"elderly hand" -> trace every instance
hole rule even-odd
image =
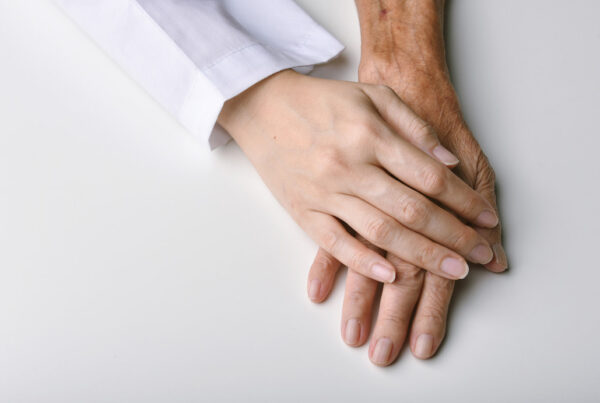
[[[388,85],[414,110],[436,130],[442,143],[459,158],[460,162],[456,170],[459,176],[496,208],[494,173],[486,158],[463,119],[457,97],[450,82],[445,62],[441,22],[443,2],[385,1],[388,5],[397,4],[399,9],[389,8],[373,11],[379,4],[357,1],[361,18],[361,30],[363,34],[363,50],[359,72],[360,82]],[[377,365],[389,365],[394,361],[407,337],[411,350],[416,357],[426,359],[435,354],[445,335],[447,313],[453,290],[453,281],[428,273],[392,254],[388,254],[388,259],[394,263],[398,271],[396,281],[383,287],[377,320],[369,348],[369,358]],[[350,269],[347,277],[342,319],[342,337],[348,345],[357,346],[364,344],[369,336],[373,304],[378,284]],[[319,250],[309,273],[308,284],[309,297],[315,302],[322,302],[331,290],[340,263],[324,250]],[[500,272],[507,268],[507,259],[501,244],[501,227],[498,225],[492,229],[476,228],[493,247],[494,259],[485,265],[491,271]]]
[[[428,198],[432,198],[469,222],[492,228],[499,222],[491,204],[475,192],[433,156],[441,155],[440,159],[451,165],[457,160],[441,146],[433,131],[419,118],[387,87],[319,79],[285,71],[263,81],[227,103],[219,118],[220,124],[228,130],[249,158],[271,191],[302,228],[325,250],[341,262],[363,275],[382,282],[395,282],[396,271],[392,263],[357,240],[342,225],[342,221],[375,245],[435,274],[452,279],[464,278],[468,272],[467,257],[471,262],[488,263],[492,258],[492,252],[486,240],[469,226]]]

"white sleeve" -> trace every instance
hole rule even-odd
[[[224,102],[275,72],[293,67],[302,72],[310,72],[310,66],[328,61],[340,53],[344,47],[291,0],[55,0],[102,48],[190,131],[213,149],[226,142],[231,138],[216,122]]]

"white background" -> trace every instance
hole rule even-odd
[[[458,285],[451,310],[448,337],[436,358],[423,363],[404,350],[396,364],[383,370],[369,363],[366,348],[353,349],[343,344],[339,335],[343,276],[329,302],[317,307],[306,299],[306,275],[316,247],[276,203],[235,143],[208,154],[48,0],[0,0],[0,402],[364,401],[527,402],[598,401],[600,308],[599,226],[600,84],[600,1],[450,0],[447,25],[451,69],[468,121],[496,169],[510,271],[499,276],[478,269]],[[301,4],[348,46],[341,59],[315,72],[322,76],[355,80],[359,52],[359,30],[353,3],[349,0],[301,0]]]

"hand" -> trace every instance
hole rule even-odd
[[[463,118],[458,98],[452,85],[445,59],[445,52],[443,38],[443,1],[410,1],[385,0],[390,7],[387,11],[387,23],[372,23],[366,13],[361,13],[361,27],[363,33],[362,52],[359,70],[359,80],[364,83],[388,85],[413,110],[433,127],[443,145],[459,158],[460,163],[454,170],[457,175],[484,197],[494,208],[498,217],[495,192],[495,174],[486,157]],[[484,235],[494,250],[495,258],[485,266],[495,272],[506,270],[507,260],[501,241],[501,223],[490,229],[477,228],[477,231]],[[392,7],[397,3],[402,3],[401,7]],[[393,38],[388,36],[393,31]]]
[[[463,278],[469,270],[464,257],[474,262],[487,263],[492,259],[492,252],[484,237],[423,195],[429,196],[470,222],[493,228],[498,222],[492,206],[437,160],[432,157],[442,149],[445,159],[452,155],[440,145],[433,131],[386,87],[317,79],[286,71],[265,80],[227,103],[219,119],[220,124],[228,130],[247,155],[274,195],[304,230],[322,247],[339,260],[363,275],[379,281],[394,282],[396,274],[394,266],[379,254],[367,248],[347,232],[339,219],[377,246],[417,266],[447,278]]]
[[[397,357],[407,339],[411,350],[417,358],[424,359],[433,357],[445,337],[447,314],[455,282],[427,272],[398,258],[392,254],[388,254],[388,258],[396,267],[398,272],[395,283],[384,285],[379,306],[379,310],[369,349],[369,357],[374,364],[383,366],[391,364]],[[350,346],[361,346],[368,340],[372,319],[374,301],[379,284],[350,269],[347,274],[345,294],[342,312],[341,333],[343,340]],[[447,146],[461,157],[461,176],[472,186],[493,201],[494,173],[468,131],[461,130],[456,132],[456,137],[452,136],[444,137],[452,140]],[[318,303],[324,301],[332,289],[336,273],[342,265],[324,250],[320,249],[311,267],[308,278],[308,293],[311,300]],[[500,243],[494,243],[495,259],[486,266],[490,271],[499,272],[504,271],[507,266],[506,256]],[[492,230],[476,229],[484,234],[491,243],[500,239],[500,225]]]
[[[388,258],[396,267],[398,272],[395,283],[384,285],[379,307],[379,311],[369,350],[369,357],[375,365],[389,365],[395,360],[407,338],[411,350],[416,357],[426,359],[434,355],[442,342],[445,335],[447,314],[455,282],[424,271],[398,258],[392,254],[388,254]],[[378,284],[353,270],[349,270],[346,280],[346,287],[342,315],[341,336],[349,346],[359,346],[364,344],[368,338],[372,321],[372,310]],[[452,140],[447,146],[461,157],[461,176],[476,189],[494,201],[494,173],[468,131],[456,131],[456,137],[452,136],[444,137]],[[336,273],[342,265],[324,250],[320,249],[316,256],[308,277],[308,295],[313,302],[321,302],[326,299],[332,288]],[[505,270],[507,266],[506,257],[500,243],[494,243],[495,259],[485,266],[492,271],[499,272]],[[491,243],[500,239],[500,226],[491,230],[478,229]]]
[[[449,79],[445,62],[441,19],[443,4],[409,1],[404,2],[396,9],[390,8],[372,11],[374,7],[384,7],[365,1],[357,1],[361,18],[361,28],[363,35],[363,51],[359,73],[360,82],[389,85],[410,107],[431,124],[439,134],[441,140],[461,161],[456,171],[463,180],[481,194],[496,208],[494,173],[485,156],[462,118],[458,100]],[[428,358],[435,354],[445,335],[447,313],[453,290],[454,282],[426,272],[388,253],[388,259],[396,265],[398,272],[396,283],[384,285],[378,316],[369,351],[370,360],[377,365],[388,365],[395,360],[407,336],[412,353],[419,358]],[[377,284],[350,269],[347,278],[342,320],[342,337],[351,347],[365,344],[370,331],[372,310]],[[322,302],[332,289],[334,276],[341,264],[325,251],[319,250],[309,273],[308,286],[309,297],[315,302]],[[501,226],[490,229],[477,228],[493,246],[494,259],[485,266],[490,270],[498,272],[507,269],[507,259],[501,244]],[[382,17],[391,23],[403,21],[391,28],[381,23]],[[394,1],[385,1],[386,6],[393,6]]]

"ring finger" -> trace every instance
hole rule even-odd
[[[386,284],[383,288],[377,320],[369,348],[369,356],[374,365],[385,366],[391,364],[397,357],[405,341],[413,311],[421,292],[425,271],[396,257],[388,255],[388,259],[395,264],[398,272],[395,283]]]

